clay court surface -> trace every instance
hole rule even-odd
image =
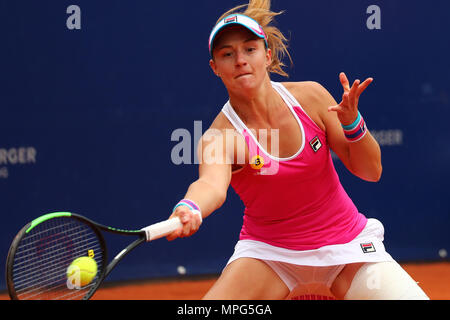
[[[201,279],[183,279],[159,281],[155,280],[130,283],[112,284],[114,283],[106,283],[103,288],[99,289],[92,299],[99,300],[197,300],[201,298],[213,284],[216,278],[215,275]],[[433,263],[419,264],[415,263],[407,264],[402,264],[405,269],[419,284],[432,300],[450,300],[450,262],[443,262],[441,263]],[[10,299],[5,292],[0,295],[0,300]]]

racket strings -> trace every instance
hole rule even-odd
[[[20,273],[27,268],[17,269],[17,273],[22,275],[14,278],[16,288],[20,288],[22,287],[26,288],[30,285],[27,275],[29,273],[33,273],[38,272],[44,275],[45,273],[45,277],[49,279],[54,279],[56,276],[61,274],[61,268],[66,268],[74,260],[69,258],[65,259],[61,258],[59,264],[50,264],[44,261],[42,261],[46,267],[41,267],[37,265],[33,268],[27,270],[27,273]],[[45,283],[45,279],[41,282],[37,282],[33,278],[34,285],[39,285]],[[90,247],[98,250],[101,248],[97,245],[94,247]],[[47,260],[52,260],[55,258],[49,258]],[[21,289],[16,289],[16,291],[21,291]]]
[[[15,269],[19,274],[23,270],[28,269],[29,272],[36,271],[41,268],[37,263],[41,264],[45,264],[51,260],[54,260],[60,258],[62,259],[67,256],[66,248],[63,246],[58,249],[52,250],[52,255],[48,254],[41,258],[36,255],[30,260],[24,260],[15,264]],[[99,249],[97,242],[97,237],[90,237],[92,238],[87,238],[88,242],[87,241],[85,246],[94,247],[90,249]],[[24,256],[34,256],[30,254],[32,250],[29,250],[29,252],[24,254]],[[83,239],[81,235],[80,237],[75,238],[71,239],[76,241]],[[30,265],[34,265],[36,270],[30,269]],[[65,243],[61,243],[61,245],[66,245],[70,244],[66,241]],[[47,264],[49,267],[54,265]]]
[[[28,236],[26,240],[29,243],[25,243],[21,244],[21,253],[24,254],[32,250],[35,250],[36,245],[35,241],[31,241],[34,239],[38,238],[43,235],[46,234],[53,232],[58,229],[66,228],[72,225],[72,229],[74,229],[73,227],[73,223],[67,223],[59,226],[58,226],[44,230],[35,232],[29,236]],[[51,244],[51,242],[47,242],[47,244]],[[25,239],[21,240],[25,242]],[[78,228],[81,226],[77,226]],[[71,230],[69,229],[69,231],[73,231]]]
[[[21,274],[23,270],[27,269],[28,273],[38,271],[45,272],[48,270],[42,269],[41,265],[46,265],[49,269],[55,266],[54,264],[47,263],[51,260],[56,261],[59,259],[63,262],[67,262],[63,260],[67,253],[66,248],[70,241],[76,241],[80,240],[84,238],[84,236],[80,236],[78,237],[74,237],[70,239],[66,239],[66,241],[62,243],[59,243],[61,249],[56,249],[51,252],[41,256],[36,255],[31,259],[27,259],[20,262],[15,263],[14,267],[17,274]],[[98,250],[99,246],[94,243],[97,239],[96,237],[92,237],[85,240],[88,240],[87,245],[89,246],[92,242]],[[30,253],[33,249],[29,249],[21,252],[20,254],[28,258],[31,256]],[[56,243],[56,239],[55,241],[46,242],[46,246],[54,246]],[[70,230],[73,234],[76,230],[74,227],[74,229]],[[19,275],[16,279],[17,280],[21,278]],[[30,264],[31,265],[35,266],[30,268]]]
[[[98,274],[91,283],[81,288],[68,284],[67,269],[75,258],[88,255],[88,250],[93,250],[99,271],[103,268],[102,264],[102,252],[100,242],[95,232],[88,226],[74,219],[56,218],[44,222],[37,226],[25,235],[18,247],[14,259],[13,276],[16,292],[20,299],[81,299],[97,281]]]

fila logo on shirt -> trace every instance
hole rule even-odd
[[[376,252],[376,250],[372,242],[368,243],[362,243],[360,244],[363,252],[365,253],[369,253]]]
[[[322,144],[318,136],[314,137],[310,142],[310,145],[314,152],[317,152],[322,146]]]

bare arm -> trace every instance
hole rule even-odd
[[[350,124],[357,119],[359,98],[361,94],[374,79],[369,78],[362,83],[357,79],[350,88],[347,78],[344,73],[340,73],[340,80],[344,90],[342,101],[338,104],[328,91],[316,82],[313,86],[316,92],[319,114],[325,126],[328,141],[332,150],[335,152],[350,172],[364,180],[373,182],[377,182],[381,177],[382,170],[381,157],[381,151],[379,145],[370,133],[370,131],[360,140],[356,142],[349,142],[345,137],[342,126]]]
[[[232,162],[227,153],[226,142],[225,135],[222,134],[220,130],[213,129],[206,132],[202,138],[197,151],[200,159],[199,170],[199,178],[189,186],[184,198],[192,200],[200,207],[203,219],[222,206],[226,199],[228,189],[231,179],[231,164]],[[199,218],[193,216],[192,212],[186,206],[180,206],[172,213],[171,217],[179,216],[183,224],[183,228],[175,231],[166,238],[169,240],[173,240],[179,237],[185,237],[190,236],[197,231],[201,223]]]

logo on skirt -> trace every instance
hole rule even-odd
[[[376,252],[376,250],[372,242],[368,243],[362,243],[360,244],[363,252],[365,253],[369,253]]]

